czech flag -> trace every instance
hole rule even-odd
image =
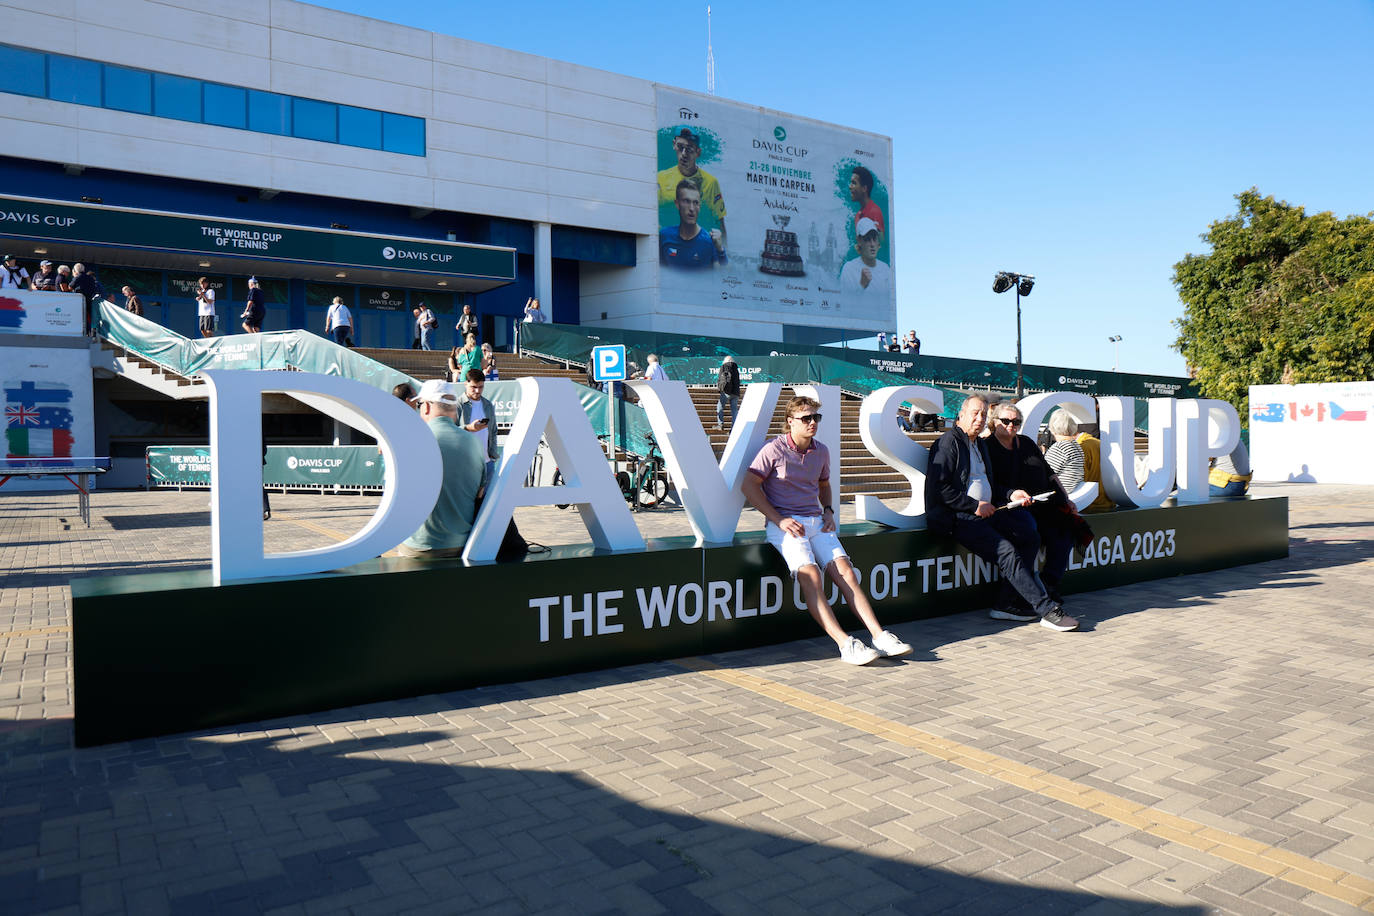
[[[1347,410],[1340,407],[1334,402],[1330,402],[1330,412],[1332,420],[1341,421],[1366,421],[1367,410]]]

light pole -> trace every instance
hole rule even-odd
[[[1017,351],[1016,362],[1017,366],[1016,393],[1018,400],[1024,396],[1024,387],[1022,361],[1022,343],[1020,299],[1024,296],[1028,296],[1034,285],[1035,276],[1005,271],[996,273],[993,286],[994,293],[1002,293],[1015,287],[1017,299]]]
[[[1114,372],[1118,371],[1119,363],[1119,344],[1123,339],[1121,335],[1113,335],[1108,337],[1109,342],[1112,342],[1114,346],[1114,363],[1113,370]]]

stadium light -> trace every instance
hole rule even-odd
[[[1123,339],[1121,335],[1113,335],[1108,337],[1108,340],[1114,344],[1114,361],[1113,370],[1114,372],[1118,371],[1119,361],[1119,344]]]
[[[1002,293],[1015,288],[1017,297],[1017,346],[1016,361],[1017,365],[1016,396],[1019,399],[1024,396],[1024,383],[1022,361],[1022,341],[1020,300],[1024,296],[1028,296],[1034,285],[1034,276],[1005,271],[1000,271],[995,276],[992,290],[996,293]]]

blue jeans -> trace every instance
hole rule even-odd
[[[1248,488],[1248,483],[1245,481],[1231,481],[1223,487],[1219,487],[1213,484],[1209,484],[1209,495],[1213,498],[1240,498],[1245,496]]]
[[[435,328],[425,328],[420,330],[420,347],[422,350],[431,351],[434,349],[433,344]]]
[[[978,557],[995,565],[1001,576],[996,604],[1001,607],[1012,606],[1019,595],[1037,614],[1042,616],[1056,607],[1035,571],[1035,564],[1041,542],[1034,520],[1027,509],[1000,510],[989,518],[983,519],[961,515],[956,517],[953,532],[955,539]]]
[[[334,327],[332,334],[336,343],[342,346],[347,346],[347,338],[351,336],[352,326],[343,325]]]
[[[1068,516],[1052,506],[1036,504],[1031,510],[1045,553],[1045,560],[1039,576],[1047,591],[1057,593],[1068,566],[1073,545],[1071,530],[1068,524]]]
[[[730,411],[731,425],[738,414],[739,398],[737,395],[730,395],[724,392],[720,392],[718,396],[718,401],[716,407],[716,426],[723,425],[723,408],[728,404]]]

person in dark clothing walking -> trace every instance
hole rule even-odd
[[[733,356],[726,355],[718,371],[718,401],[716,407],[716,418],[715,429],[719,430],[723,428],[723,410],[728,403],[732,427],[738,414],[740,391],[740,373]]]

